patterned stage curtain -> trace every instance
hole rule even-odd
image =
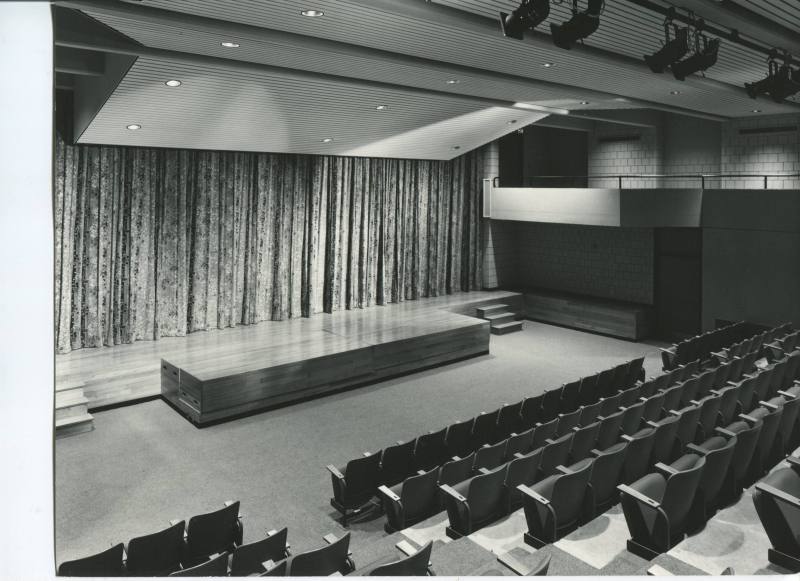
[[[197,151],[69,145],[56,138],[54,218],[56,247],[55,296],[57,351],[185,335],[190,332],[362,307],[480,288],[482,152],[477,150],[450,161],[431,161]]]

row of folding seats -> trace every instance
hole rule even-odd
[[[681,438],[678,430],[678,442],[686,453],[667,464],[662,462],[655,465],[656,471],[628,485],[619,486],[624,514],[631,534],[628,549],[644,558],[652,558],[657,554],[668,550],[683,538],[685,533],[702,527],[718,508],[734,502],[744,489],[766,473],[776,462],[800,443],[800,426],[798,419],[800,412],[800,349],[766,369],[762,370],[751,378],[770,388],[762,394],[770,399],[753,401],[751,407],[740,399],[739,406],[746,412],[733,419],[720,414],[714,433],[698,430],[692,440],[687,433]],[[791,379],[791,386],[786,391],[777,389]],[[741,385],[733,385],[729,389],[740,389]]]
[[[796,573],[800,573],[800,458],[790,456],[786,458],[789,467],[778,468],[756,484],[753,499],[756,511],[772,546],[768,551],[768,558],[770,562]]]
[[[519,487],[525,495],[526,514],[529,530],[525,541],[537,547],[547,542],[552,542],[579,524],[593,518],[597,513],[586,509],[586,498],[593,498],[598,480],[613,488],[621,482],[620,490],[626,492],[635,491],[628,496],[641,499],[650,491],[657,497],[663,490],[666,477],[656,474],[644,474],[650,465],[667,474],[706,469],[697,478],[697,489],[689,505],[692,510],[682,516],[694,514],[703,523],[723,499],[735,497],[754,475],[760,474],[769,464],[772,450],[788,450],[799,441],[797,418],[800,411],[800,384],[787,392],[759,405],[747,415],[741,415],[742,427],[736,422],[725,429],[716,426],[727,421],[721,414],[704,413],[708,408],[714,412],[720,408],[721,396],[712,396],[702,405],[695,405],[679,410],[671,410],[660,420],[643,422],[647,426],[634,434],[623,434],[621,444],[608,449],[625,456],[617,473],[604,468],[599,479],[587,461],[579,461],[567,467],[559,467],[560,474],[552,475],[530,487]],[[655,526],[657,535],[663,531],[664,523],[655,525],[651,515],[645,518],[648,532]],[[782,373],[774,367],[760,372],[767,377]],[[682,529],[673,526],[681,520],[677,518],[668,522],[677,535]],[[660,400],[664,393],[654,395],[642,402],[645,406],[653,399]],[[681,490],[680,482],[686,477],[680,476],[670,488]],[[636,515],[633,527],[642,527],[641,515]],[[683,498],[684,493],[670,492],[674,499]],[[791,368],[792,364],[787,358],[781,364]],[[660,501],[650,498],[648,507]],[[691,454],[678,457],[684,449]],[[613,505],[613,493],[608,499]],[[594,449],[595,456],[602,453]],[[794,356],[800,358],[800,350]]]
[[[706,361],[714,352],[718,352],[724,348],[748,338],[757,335],[761,332],[756,326],[748,323],[740,322],[734,324],[709,331],[676,344],[669,348],[661,350],[663,370],[670,370],[681,364],[698,359],[702,362]],[[793,330],[791,324],[787,323],[780,326],[766,331],[763,341],[767,343],[773,341],[775,337],[785,335]]]
[[[644,358],[642,357],[543,393],[454,424],[440,430],[430,432],[408,442],[399,442],[376,453],[366,453],[361,457],[350,461],[342,469],[332,465],[326,466],[332,478],[333,496],[330,502],[342,515],[342,523],[346,526],[349,518],[371,501],[380,485],[391,487],[420,471],[428,471],[456,457],[465,457],[487,444],[495,444],[519,432],[524,432],[544,423],[545,427],[539,429],[539,442],[553,434],[549,430],[560,413],[573,412],[584,402],[595,402],[602,396],[614,393],[620,388],[631,388],[642,375]]]

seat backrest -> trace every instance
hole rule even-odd
[[[490,470],[495,468],[504,462],[506,455],[507,440],[505,440],[493,445],[486,445],[475,451],[475,463],[473,469],[485,468]]]
[[[618,365],[613,368],[612,383],[613,386],[620,386],[619,388],[623,390],[628,376],[629,362],[625,362]]]
[[[687,444],[695,441],[699,424],[700,415],[702,408],[699,406],[689,406],[678,410],[679,419],[676,436],[682,448]]]
[[[577,409],[579,406],[579,400],[580,380],[575,380],[564,385],[561,392],[561,401],[560,408],[564,414]]]
[[[134,538],[129,541],[127,548],[127,556],[126,567],[128,574],[136,576],[163,576],[180,568],[181,554],[186,523],[182,520],[170,527],[155,533]]]
[[[726,425],[733,421],[738,412],[739,388],[740,387],[732,385],[720,390],[720,406],[719,411],[721,424]]]
[[[709,390],[706,390],[701,396],[700,391],[700,378],[691,378],[682,383],[682,387],[680,401],[680,405],[684,406],[688,405],[690,401],[703,396]]]
[[[638,431],[640,428],[645,409],[645,403],[641,401],[634,403],[625,408],[621,425],[621,429],[624,434],[630,435]]]
[[[759,438],[756,450],[756,454],[758,457],[762,467],[766,468],[765,464],[771,452],[780,424],[784,408],[780,407],[773,411],[767,411],[762,408],[750,412],[750,415],[763,421],[763,426]]]
[[[530,429],[510,437],[507,439],[506,457],[511,458],[515,453],[525,454],[533,449],[533,437],[535,428]]]
[[[602,401],[598,401],[594,403],[581,406],[580,425],[584,426],[596,421],[596,418],[600,415],[600,411],[602,407]]]
[[[671,530],[681,530],[686,519],[690,512],[696,492],[699,486],[705,464],[705,457],[697,456],[693,467],[670,475],[667,480],[661,504],[669,519]]]
[[[521,423],[521,413],[523,402],[522,400],[512,404],[507,404],[500,408],[497,425],[497,431],[496,436],[501,439],[506,438],[512,433],[520,431]]]
[[[362,456],[349,461],[345,467],[346,493],[346,497],[359,497],[372,492],[377,488],[380,473],[381,451],[367,456]]]
[[[624,465],[628,446],[628,442],[621,442],[601,451],[594,459],[590,482],[595,500],[595,504],[600,505],[606,503],[616,495],[617,487],[622,478],[622,472]]]
[[[787,446],[791,443],[791,436],[796,428],[798,416],[800,413],[800,398],[790,398],[780,397],[779,399],[783,400],[783,411],[780,424],[779,431],[781,438],[781,442],[784,447],[784,451],[788,452]]]
[[[543,394],[541,394],[524,399],[520,413],[522,425],[525,428],[533,427],[540,419],[541,407],[541,403],[543,398]]]
[[[629,483],[639,479],[647,473],[650,466],[650,460],[656,432],[654,428],[646,428],[636,433],[627,437],[628,445],[624,466],[624,482]]]
[[[679,384],[669,388],[663,392],[664,398],[662,406],[665,412],[668,412],[672,410],[676,410],[680,408],[680,404],[683,386],[683,384]]]
[[[472,478],[466,496],[470,511],[471,527],[480,526],[499,513],[504,491],[503,485],[507,471],[504,465],[486,474],[481,474]]]
[[[201,557],[205,557],[217,553],[221,553],[231,549],[237,540],[237,522],[240,503],[237,501],[216,511],[194,516],[188,521],[186,539],[186,556],[189,562]]]
[[[471,475],[475,457],[475,452],[457,460],[452,460],[443,464],[440,471],[438,484],[443,485],[454,485],[467,479]]]
[[[724,483],[730,466],[737,443],[737,437],[732,437],[727,439],[717,436],[706,441],[702,447],[708,451],[705,455],[706,464],[701,481],[700,487],[703,491],[706,502],[714,502]]]
[[[756,382],[756,377],[749,377],[744,379],[738,386],[738,392],[740,408],[745,413],[753,408],[755,393]]]
[[[722,402],[722,396],[711,395],[704,398],[701,402],[701,409],[698,421],[699,423],[703,438],[708,437],[713,431],[719,419],[719,413]]]
[[[298,554],[289,559],[286,575],[295,577],[320,576],[328,576],[338,572],[345,573],[348,569],[348,557],[350,537],[350,531],[334,542],[321,548]]]
[[[409,475],[413,473],[415,468],[415,463],[414,452],[416,444],[416,440],[412,440],[405,442],[401,442],[384,448],[382,455],[379,479],[379,483],[384,485],[391,486],[402,481]]]
[[[557,429],[558,420],[557,418],[536,426],[533,437],[533,446],[537,447],[544,444],[546,440],[555,436]]]
[[[581,378],[579,390],[579,403],[583,405],[590,404],[598,401],[601,395],[597,387],[598,385],[598,375],[592,375]]]
[[[651,463],[666,462],[670,459],[676,442],[676,435],[679,423],[677,416],[668,416],[658,422],[658,426],[656,429],[655,437],[652,450]]]
[[[414,453],[416,469],[428,470],[443,463],[447,458],[446,436],[447,428],[428,433],[418,437],[416,441],[416,445]]]
[[[235,576],[246,576],[264,572],[263,563],[269,560],[278,562],[286,558],[286,544],[288,532],[288,528],[284,528],[258,541],[241,545],[235,548],[232,557],[230,575]]]
[[[592,449],[595,447],[600,429],[600,422],[592,422],[594,423],[582,427],[574,431],[570,452],[570,461],[574,462],[588,457]]]
[[[123,563],[123,544],[119,543],[104,551],[91,556],[64,562],[59,566],[57,574],[60,576],[83,577],[108,577],[121,576],[124,574]]]
[[[566,463],[569,457],[572,442],[574,434],[568,434],[559,438],[544,446],[540,463],[540,476],[548,476],[556,472],[556,467]]]
[[[471,450],[471,440],[474,417],[467,420],[461,421],[450,425],[447,430],[446,442],[448,456],[462,456],[468,454]]]
[[[417,475],[411,476],[404,481],[400,495],[406,521],[414,521],[418,516],[429,513],[438,503],[438,483],[440,476],[438,468],[433,468],[427,472]]]
[[[516,458],[508,463],[506,471],[506,475],[504,484],[507,490],[515,490],[517,486],[521,484],[528,485],[532,484],[536,481],[541,455],[541,448],[534,453],[530,453],[520,458]]]
[[[618,411],[622,404],[622,395],[618,393],[604,398],[602,400],[601,410],[600,415],[607,416],[612,414]]]
[[[556,433],[559,436],[563,435],[571,431],[573,427],[578,426],[580,422],[581,410],[579,409],[572,412],[563,413],[559,415]]]
[[[608,394],[612,394],[621,389],[625,389],[625,383],[627,376],[627,369],[625,378],[623,378],[621,382],[616,382],[616,377],[615,368],[604,370],[597,374],[597,381],[596,388],[598,395],[605,396]]]
[[[382,565],[377,567],[367,574],[370,576],[414,577],[421,577],[427,575],[432,549],[433,541],[427,541],[429,542],[412,555],[400,560]]]
[[[671,386],[673,382],[672,377],[676,376],[680,371],[673,371],[671,372],[665,372],[651,380],[653,384],[655,390],[664,390]]]
[[[621,428],[624,415],[624,411],[617,411],[617,412],[607,416],[600,420],[600,427],[597,439],[596,446],[601,449],[605,449],[618,441],[621,434]]]
[[[649,397],[645,403],[645,406],[643,415],[643,419],[649,421],[656,421],[660,419],[663,414],[663,412],[665,397],[663,393],[658,393]]]
[[[630,406],[639,401],[641,396],[641,390],[640,386],[635,386],[623,391],[620,395],[620,405],[626,407]]]
[[[497,422],[499,414],[499,409],[489,412],[483,412],[476,416],[473,425],[471,438],[473,449],[477,449],[478,447],[488,443],[494,443],[495,434],[497,427]]]
[[[568,474],[560,475],[553,487],[550,499],[549,499],[559,525],[576,520],[582,511],[584,498],[593,468],[593,459],[586,459],[568,467],[572,471]]]
[[[555,418],[560,411],[561,399],[561,387],[546,391],[543,395],[542,404],[540,412],[540,421],[549,421]]]
[[[765,477],[761,482],[757,483],[753,495],[753,499],[758,516],[774,549],[786,555],[797,555],[800,551],[800,511],[795,504],[781,497],[786,494],[790,499],[800,499],[800,476],[790,468],[780,468]]]
[[[643,369],[644,357],[640,357],[629,361],[627,369],[627,373],[624,385],[619,385],[614,387],[621,389],[625,389],[634,385],[639,378],[644,378],[642,373]]]
[[[171,573],[168,577],[179,577],[183,576],[190,577],[223,577],[228,575],[228,557],[229,555],[226,551],[221,553],[213,558],[192,567]]]
[[[747,472],[753,459],[763,425],[763,421],[751,426],[743,422],[736,422],[731,425],[741,424],[743,429],[736,431],[737,442],[731,464],[731,471],[737,481],[741,481]]]

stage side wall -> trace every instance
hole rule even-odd
[[[482,179],[485,171],[483,150],[472,151],[449,162],[87,146],[70,146],[56,139],[54,216],[55,226],[55,302],[58,351],[183,335],[193,331],[233,326],[445,294],[482,287]]]

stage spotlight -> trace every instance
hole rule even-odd
[[[643,57],[646,63],[654,73],[663,73],[665,69],[685,56],[689,49],[688,40],[688,29],[675,27],[675,38],[670,41],[668,29],[666,29],[667,41],[661,49],[652,55],[646,55]]]
[[[719,38],[709,39],[703,36],[703,41],[704,45],[702,50],[698,50],[686,59],[676,62],[671,65],[671,69],[675,78],[682,81],[688,76],[699,71],[704,71],[714,65],[717,61],[718,52],[720,44]]]
[[[788,64],[784,64],[777,72],[769,89],[768,93],[776,103],[781,103],[788,97],[800,92],[800,73],[793,71]]]
[[[502,12],[500,14],[500,19],[502,31],[505,36],[521,40],[525,31],[533,29],[546,19],[550,11],[550,5],[549,0],[523,0],[519,7],[514,10],[509,14]]]
[[[555,24],[550,25],[552,38],[555,45],[561,48],[570,49],[577,41],[587,37],[596,31],[599,26],[599,18],[603,8],[604,0],[588,0],[588,8],[581,12],[577,12],[577,0],[573,0],[573,15],[570,20],[559,25]]]

